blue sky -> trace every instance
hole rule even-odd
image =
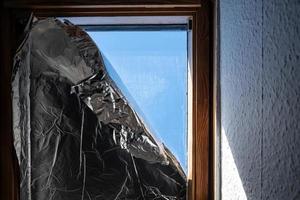
[[[178,159],[186,172],[187,168],[187,35],[186,31],[175,30],[171,31],[106,31],[88,32],[106,58],[107,66],[109,72],[116,83],[130,102],[154,133],[157,138],[169,148]]]

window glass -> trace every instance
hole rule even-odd
[[[107,69],[111,76],[127,98],[156,136],[176,156],[184,170],[187,171],[187,71],[187,31],[181,30],[147,31],[94,31],[87,31],[101,51],[105,60]]]

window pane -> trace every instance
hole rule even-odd
[[[171,31],[98,31],[88,32],[99,48],[102,52],[110,74],[129,101],[142,117],[148,126],[154,133],[171,151],[177,158],[186,172],[187,170],[187,32],[182,30],[175,30]]]

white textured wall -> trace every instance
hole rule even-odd
[[[296,200],[300,199],[300,0],[219,0],[220,4],[220,74],[222,142],[221,153],[221,199],[245,199]]]

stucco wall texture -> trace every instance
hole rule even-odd
[[[245,199],[296,200],[300,199],[300,0],[220,0],[220,79],[221,123],[222,128],[221,143],[221,199]],[[240,180],[240,186],[237,180],[237,176]],[[224,141],[228,142],[228,148]]]

